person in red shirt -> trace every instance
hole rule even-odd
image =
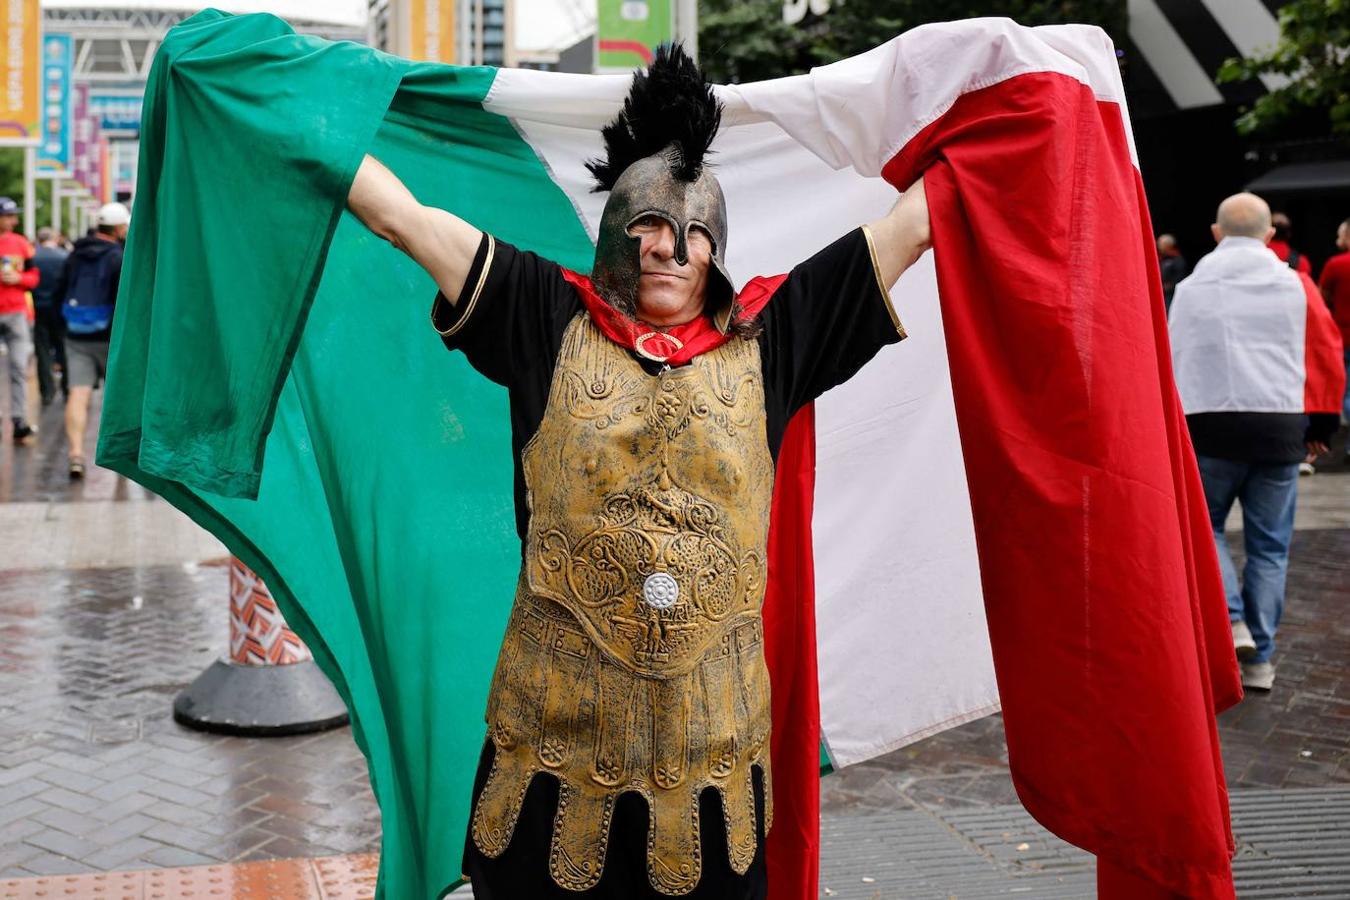
[[[1336,245],[1342,252],[1329,259],[1324,266],[1319,281],[1320,290],[1340,330],[1345,351],[1345,360],[1348,374],[1350,374],[1350,219],[1346,219],[1337,227]],[[1350,422],[1350,388],[1347,388],[1342,414],[1345,420]],[[1347,446],[1347,458],[1350,458],[1350,446]]]
[[[1311,277],[1311,265],[1307,257],[1293,248],[1291,244],[1292,234],[1292,222],[1286,214],[1277,212],[1272,215],[1272,226],[1275,230],[1275,236],[1268,243],[1269,249],[1273,251],[1281,261],[1286,262],[1290,268]]]
[[[38,285],[40,274],[34,262],[35,251],[30,242],[15,230],[21,210],[17,203],[8,197],[0,197],[0,340],[7,348],[10,389],[10,413],[13,423],[13,439],[16,444],[27,444],[33,441],[37,429],[26,421],[27,401],[26,383],[28,362],[32,352],[32,314],[26,294]]]

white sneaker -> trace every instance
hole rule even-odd
[[[1252,635],[1244,620],[1237,620],[1232,622],[1232,635],[1237,659],[1244,662],[1251,660],[1256,654],[1256,646]]]
[[[1312,463],[1306,462],[1301,462],[1299,465],[1299,476],[1311,476],[1316,474],[1316,468]]]
[[[1275,671],[1273,665],[1269,662],[1243,664],[1241,681],[1244,687],[1256,692],[1268,692],[1272,690],[1275,677]]]

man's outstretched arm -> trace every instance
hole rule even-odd
[[[873,241],[881,276],[887,287],[892,287],[903,272],[911,266],[931,245],[931,231],[924,184],[921,177],[905,192],[885,217],[868,225]]]
[[[348,208],[373,232],[410,256],[432,276],[440,290],[452,305],[457,302],[482,237],[481,231],[445,210],[422,205],[391,171],[372,156],[367,155],[359,167],[347,199]]]

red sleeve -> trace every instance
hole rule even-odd
[[[22,243],[25,268],[20,274],[20,279],[16,287],[23,290],[31,290],[37,287],[40,279],[40,272],[34,262],[35,251],[31,245],[25,239]]]
[[[1340,268],[1337,264],[1337,259],[1334,257],[1324,265],[1318,285],[1324,301],[1328,308],[1335,309],[1336,297],[1336,287]]]
[[[1344,366],[1342,341],[1338,328],[1317,287],[1308,275],[1300,273],[1307,300],[1307,316],[1305,332],[1305,413],[1338,413],[1341,408],[1346,385],[1346,370]]]
[[[1301,254],[1299,258],[1297,268],[1299,273],[1311,277],[1311,265],[1307,256]]]

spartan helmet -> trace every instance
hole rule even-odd
[[[726,201],[717,179],[702,164],[720,123],[722,108],[698,67],[678,44],[660,46],[647,72],[636,72],[622,112],[603,131],[607,157],[586,164],[598,183],[595,190],[611,192],[602,214],[591,278],[597,293],[613,307],[635,318],[640,270],[640,240],[630,235],[628,230],[640,217],[655,215],[667,221],[675,232],[675,258],[681,265],[688,263],[688,241],[691,228],[702,228],[712,240],[712,254],[705,308],[716,326],[724,332],[730,323],[734,292],[724,261],[727,232]]]

